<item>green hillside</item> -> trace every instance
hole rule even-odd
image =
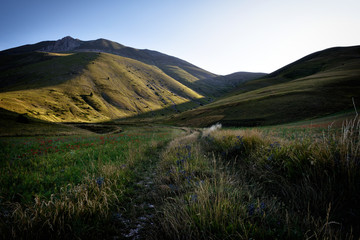
[[[92,135],[94,131],[88,131],[85,129],[59,123],[54,123],[32,118],[25,115],[19,114],[0,108],[0,137],[17,136],[43,136],[66,135]]]
[[[20,114],[26,114],[30,117],[55,122],[101,122],[119,119],[123,121],[164,121],[169,124],[196,126],[206,126],[219,122],[231,126],[248,126],[271,125],[310,119],[353,110],[353,105],[359,106],[360,92],[359,84],[360,68],[360,46],[331,48],[308,55],[270,74],[241,72],[223,76],[219,76],[197,67],[185,61],[156,51],[135,49],[104,39],[85,41],[66,37],[57,41],[48,41],[7,50],[0,52],[0,108]]]
[[[307,56],[268,75],[260,79],[246,82],[238,87],[240,88],[229,96],[195,110],[189,111],[169,120],[169,122],[182,125],[203,126],[207,126],[217,122],[232,126],[250,126],[276,124],[307,119],[315,118],[342,111],[353,110],[353,105],[352,98],[354,98],[356,105],[360,107],[360,45],[355,47],[333,48],[318,52]]]
[[[242,82],[254,79],[264,75],[265,74],[251,73],[238,73],[227,76],[219,76],[198,67],[184,60],[155,51],[146,49],[137,49],[125,46],[116,42],[105,39],[101,39],[86,41],[79,40],[68,36],[56,41],[45,41],[34,44],[25,45],[0,52],[0,56],[19,55],[33,53],[37,51],[57,53],[80,52],[98,52],[109,53],[133,59],[149,65],[155,66],[163,71],[164,73],[200,94],[210,96],[220,96],[232,90],[234,86]]]
[[[18,55],[5,55],[0,57],[1,68],[0,77],[0,107],[10,111],[25,114],[31,117],[49,121],[64,122],[97,122],[137,115],[143,113],[164,109],[168,112],[177,113],[177,105],[187,102],[198,107],[198,100],[204,97],[170,77],[158,68],[135,60],[111,54],[90,52],[72,53],[43,53],[35,52]]]

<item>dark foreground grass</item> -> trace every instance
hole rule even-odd
[[[5,239],[65,239],[212,239],[358,239],[360,235],[359,223],[360,219],[360,169],[360,122],[356,119],[345,123],[342,128],[335,131],[325,130],[322,134],[317,130],[285,129],[234,129],[220,130],[216,127],[203,130],[193,130],[187,135],[173,139],[178,132],[172,128],[144,128],[113,135],[52,138],[11,138],[2,140],[0,187],[0,221],[1,237]]]
[[[224,130],[202,134],[198,133],[172,142],[164,153],[158,168],[159,195],[164,204],[157,214],[157,225],[159,229],[155,238],[185,239],[359,239],[360,208],[358,204],[360,200],[360,130],[359,121],[355,120],[344,125],[340,134],[329,132],[321,136],[301,135],[301,139],[284,139],[256,130]]]
[[[114,216],[127,212],[127,201],[133,196],[135,189],[134,184],[146,167],[155,163],[148,160],[154,159],[159,147],[171,138],[175,132],[170,128],[143,128],[126,131],[122,134],[79,137],[64,137],[13,138],[1,139],[0,166],[0,239],[62,239],[89,238],[93,239],[108,238],[121,235],[120,227],[121,223],[114,220]]]

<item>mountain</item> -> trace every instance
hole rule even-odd
[[[251,82],[251,80],[259,79],[260,78],[265,76],[266,74],[265,73],[247,72],[238,72],[230,74],[223,76],[219,76],[203,80],[204,81],[198,81],[197,84],[198,88],[194,88],[200,90],[199,92],[204,92],[208,95],[212,95],[216,97],[218,97],[222,96],[226,93],[232,92],[235,89],[240,85],[246,82]]]
[[[215,102],[191,111],[186,112],[167,121],[174,124],[198,126],[207,126],[219,122],[231,126],[253,126],[275,124],[314,118],[328,115],[343,111],[354,111],[353,100],[358,108],[360,104],[360,46],[331,48],[308,55],[264,77],[241,84],[233,93]]]
[[[259,74],[245,73],[237,73],[238,80],[232,77],[224,76],[222,77],[202,69],[192,64],[178,58],[174,57],[155,51],[144,49],[146,50],[141,50],[129,47],[123,45],[109,40],[103,39],[84,41],[68,36],[56,41],[44,41],[39,43],[22,46],[10,49],[0,52],[0,56],[5,55],[12,55],[29,53],[38,51],[41,52],[64,53],[69,52],[100,52],[109,53],[133,59],[149,65],[155,66],[162,70],[166,74],[179,82],[203,95],[219,96],[233,88],[239,80],[244,81],[251,80],[260,76]],[[214,88],[214,82],[216,82],[216,87]]]
[[[135,49],[104,39],[84,41],[70,37],[66,37],[56,41],[44,41],[39,43],[17,47],[0,52],[0,107],[10,111],[49,121],[64,122],[96,122],[128,117],[157,111],[158,116],[176,113],[197,107],[213,101],[213,97],[227,93],[240,83],[262,76],[256,73],[238,73],[227,76],[218,76],[195,66],[185,61],[156,51]],[[155,117],[155,112],[150,115]]]
[[[66,52],[100,52],[109,53],[137,60],[143,63],[156,66],[175,79],[183,83],[196,81],[202,79],[207,79],[218,76],[209,72],[199,68],[185,61],[159,52],[148,50],[141,50],[125,46],[109,40],[104,39],[100,39],[88,41],[82,41],[68,36],[56,41],[46,41],[31,45],[27,45],[7,50],[0,52],[0,55],[4,55],[26,53],[37,51],[44,52],[53,52],[57,53]]]
[[[175,112],[183,110],[176,106],[186,102],[190,102],[197,107],[203,96],[190,89],[162,72],[159,68],[131,59],[107,53],[84,52],[76,53],[56,53],[34,52],[18,55],[9,55],[0,57],[1,68],[0,77],[0,107],[10,111],[49,121],[64,122],[96,122],[131,116],[147,112],[168,108],[167,112]]]

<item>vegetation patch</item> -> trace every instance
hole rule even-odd
[[[280,138],[271,132],[261,131],[256,129],[246,130],[228,130],[214,131],[209,134],[195,134],[172,142],[165,151],[158,168],[159,195],[163,204],[157,215],[157,225],[160,230],[156,231],[157,238],[184,239],[328,239],[350,239],[359,237],[358,225],[360,213],[358,205],[360,188],[359,150],[360,142],[359,121],[356,119],[345,124],[341,131],[325,133],[321,136],[309,133],[301,138],[291,139]]]
[[[116,216],[129,214],[132,208],[127,204],[134,195],[136,187],[134,183],[142,176],[144,171],[156,161],[149,161],[150,158],[156,160],[154,156],[161,145],[171,138],[174,131],[170,128],[143,128],[141,129],[129,129],[121,134],[93,136],[67,137],[12,138],[1,139],[0,164],[1,173],[0,178],[0,226],[2,238],[30,239],[59,238],[110,238],[123,235],[120,230],[124,223],[117,220]]]

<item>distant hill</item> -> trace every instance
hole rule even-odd
[[[262,78],[243,83],[230,95],[215,102],[197,109],[183,113],[172,119],[168,122],[182,125],[205,126],[218,122],[231,126],[251,126],[276,124],[319,117],[342,111],[353,110],[353,104],[352,99],[354,99],[357,107],[360,107],[360,46],[352,47],[336,47],[317,52],[300,59]]]
[[[131,116],[162,109],[167,108],[165,113],[183,111],[177,105],[191,101],[193,106],[198,106],[203,96],[163,73],[159,68],[131,59],[107,53],[84,52],[78,53],[54,53],[34,52],[17,55],[5,55],[0,57],[1,68],[0,77],[0,107],[10,111],[28,115],[32,117],[50,121],[63,122],[96,122]]]
[[[0,52],[0,56],[5,55],[23,54],[37,51],[44,52],[62,53],[69,52],[100,52],[109,53],[137,60],[143,63],[156,66],[165,72],[169,76],[186,85],[186,83],[193,83],[199,80],[210,79],[218,76],[214,74],[193,65],[181,59],[158,52],[150,50],[141,50],[129,47],[123,45],[109,40],[103,39],[84,41],[68,36],[56,41],[45,41],[34,44],[17,47]],[[205,85],[203,81],[201,85]],[[206,94],[206,92],[199,92]]]
[[[223,76],[219,76],[211,78],[198,81],[197,84],[199,87],[196,89],[205,89],[204,92],[208,94],[213,95],[217,97],[224,95],[224,93],[228,93],[233,91],[237,89],[238,86],[247,82],[251,82],[251,80],[253,80],[258,79],[267,75],[267,74],[263,73],[245,72],[237,72],[235,73],[230,74]]]
[[[17,47],[0,52],[0,55],[10,55],[28,53],[37,51],[44,52],[62,53],[65,52],[100,52],[109,53],[137,60],[146,64],[154,65],[165,71],[170,76],[177,80],[184,81],[192,81],[202,79],[207,79],[218,76],[214,74],[197,67],[181,59],[158,52],[150,50],[141,50],[129,47],[123,45],[109,40],[103,39],[84,41],[68,36],[56,41],[45,41],[34,44]]]
[[[17,47],[0,52],[0,107],[10,111],[49,121],[64,122],[96,122],[129,117],[148,113],[152,116],[160,116],[177,113],[203,105],[213,101],[215,97],[220,96],[232,90],[241,83],[265,75],[263,74],[242,72],[226,76],[218,76],[195,66],[183,60],[154,51],[131,48],[109,40],[103,39],[84,41],[70,37],[66,37],[56,41],[46,41],[34,44]]]

